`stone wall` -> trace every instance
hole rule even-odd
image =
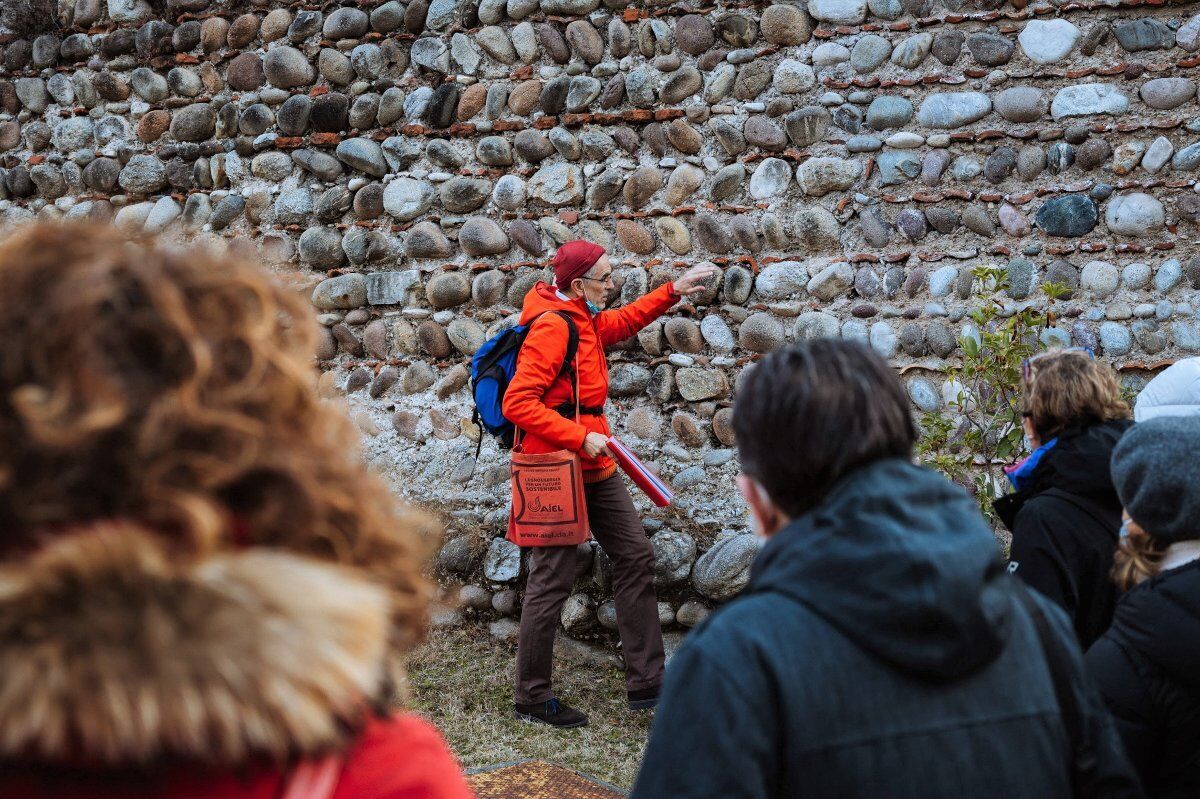
[[[1010,309],[1047,302],[1039,287],[1049,279],[1071,287],[1045,342],[1090,345],[1133,375],[1200,348],[1200,261],[1191,251],[1199,215],[1200,128],[1194,79],[1200,63],[1200,18],[1190,6],[1137,0],[999,5],[991,0],[836,0],[708,5],[589,0],[436,0],[289,3],[284,0],[61,0],[54,20],[45,0],[5,0],[0,81],[0,213],[7,224],[42,216],[113,218],[121,227],[222,240],[275,265],[306,287],[323,326],[321,391],[349,398],[376,466],[392,476],[400,492],[444,514],[451,533],[437,560],[445,576],[470,583],[460,596],[474,610],[514,615],[521,556],[502,540],[508,491],[505,454],[487,440],[477,461],[466,381],[469,355],[513,316],[560,241],[582,236],[607,246],[618,269],[617,305],[705,260],[722,266],[708,292],[612,352],[612,417],[620,434],[676,485],[680,502],[665,512],[644,507],[657,554],[664,621],[688,627],[740,587],[756,547],[734,493],[729,407],[739,368],[787,341],[829,335],[866,340],[901,367],[916,409],[939,409],[946,394],[937,371],[967,333],[974,265],[1003,265],[1010,281],[997,297]],[[607,557],[583,546],[579,588],[563,617],[572,633],[612,624]]]

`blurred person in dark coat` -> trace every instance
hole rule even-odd
[[[1125,532],[1115,559],[1114,578],[1125,593],[1117,605],[1112,626],[1087,652],[1086,664],[1115,718],[1130,757],[1140,773],[1149,797],[1177,799],[1200,796],[1200,469],[1196,463],[1200,447],[1200,416],[1163,416],[1138,423],[1120,442],[1112,457],[1112,475],[1126,512]]]
[[[1033,453],[1023,462],[1005,470],[1016,491],[994,501],[994,510],[1012,533],[1009,570],[1064,609],[1070,618],[1084,650],[1109,627],[1117,595],[1109,575],[1121,521],[1121,508],[1108,468],[1113,448],[1133,423],[1112,369],[1082,348],[1046,352],[1025,361],[1021,383],[1023,423]]]

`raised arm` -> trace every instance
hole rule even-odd
[[[629,338],[663,314],[675,304],[679,297],[674,291],[673,284],[667,283],[633,302],[620,308],[601,312],[594,320],[603,345],[607,346]]]
[[[664,285],[622,308],[602,312],[595,320],[602,343],[606,346],[627,339],[666,312],[678,299],[704,291],[704,283],[718,271],[713,264],[704,264],[690,268],[676,281]]]

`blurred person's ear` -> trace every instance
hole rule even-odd
[[[1024,433],[1028,441],[1028,446],[1030,450],[1037,449],[1042,443],[1038,435],[1031,417],[1027,416],[1023,416],[1022,423]]]
[[[737,478],[738,488],[749,509],[752,528],[757,535],[764,538],[770,538],[791,521],[776,505],[770,498],[765,489],[753,478],[745,474],[739,474]]]

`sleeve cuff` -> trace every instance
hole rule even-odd
[[[578,434],[576,438],[575,445],[571,451],[578,452],[582,451],[584,443],[589,432],[586,426],[577,423]]]

